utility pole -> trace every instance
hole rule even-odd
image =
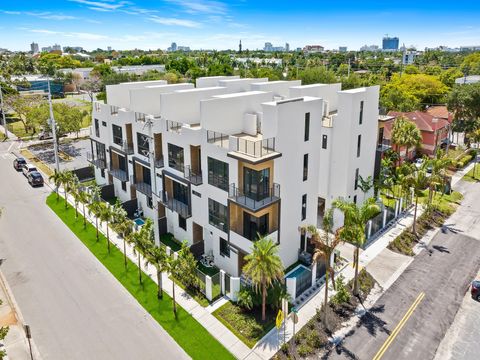
[[[349,57],[348,62],[348,77],[350,77],[350,72],[351,64],[351,60]]]
[[[155,148],[153,130],[153,119],[146,116],[145,119],[145,124],[148,128],[149,151],[150,173],[151,182],[152,190],[152,206],[157,212],[154,222],[154,236],[156,244],[159,245],[160,243],[159,221],[158,216],[158,199],[159,195],[157,191],[157,180],[155,164]]]
[[[3,119],[2,123],[4,127],[5,131],[5,136],[8,140],[8,132],[7,125],[5,117],[5,112],[3,98],[3,94],[1,84],[0,85],[0,104],[2,112],[2,119]]]
[[[53,142],[54,146],[55,166],[55,170],[57,173],[60,172],[60,167],[58,155],[58,146],[56,132],[56,123],[54,118],[52,102],[51,97],[50,78],[48,78],[48,100],[49,104],[50,120],[50,125],[52,130]]]

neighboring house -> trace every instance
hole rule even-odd
[[[390,111],[387,117],[384,117],[380,120],[383,124],[383,143],[395,147],[391,142],[393,124],[398,117],[403,116],[415,124],[421,132],[422,138],[422,142],[419,149],[423,155],[433,156],[438,148],[447,143],[449,138],[450,124],[450,114],[444,112],[444,110],[440,107],[433,108],[429,109],[430,113],[418,111],[410,112],[396,112]],[[418,155],[415,149],[409,149],[408,159],[413,159]],[[401,158],[404,159],[406,155],[406,147],[401,147],[400,152]],[[443,116],[448,116],[445,118],[433,115],[436,114]]]
[[[455,80],[455,84],[471,84],[480,82],[480,75],[469,75],[471,76],[466,76],[458,78]]]
[[[91,142],[92,150],[87,159],[94,165],[96,182],[111,186],[116,197],[139,208],[144,216],[153,219],[157,244],[160,235],[169,232],[198,251],[213,255],[215,264],[232,276],[240,276],[246,257],[258,235],[267,235],[278,244],[283,265],[287,267],[298,261],[300,252],[307,250],[307,241],[298,230],[301,225],[318,224],[325,210],[339,197],[352,201],[362,202],[365,197],[358,186],[359,175],[365,178],[373,174],[377,132],[379,86],[341,91],[341,84],[318,84],[302,86],[300,81],[269,81],[265,79],[245,79],[221,77],[197,78],[197,87],[188,83],[167,85],[165,81],[137,82],[106,86],[108,104],[94,103],[92,117]],[[342,215],[337,210],[335,214],[336,228],[342,225]]]

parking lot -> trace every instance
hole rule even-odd
[[[77,140],[71,139],[63,139],[59,147],[59,158],[61,169],[73,170],[85,167],[89,165],[87,161],[87,152],[90,151],[90,141],[87,139],[81,139]],[[55,160],[52,141],[42,143],[29,146],[28,149],[34,156],[52,168],[55,166]]]

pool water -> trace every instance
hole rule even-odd
[[[296,278],[298,277],[306,271],[309,269],[302,265],[300,265],[288,273],[285,277],[286,278]]]
[[[135,218],[137,219],[134,219],[135,224],[138,226],[142,226],[146,223],[145,222],[144,220],[140,218]]]

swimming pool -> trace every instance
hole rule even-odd
[[[284,278],[297,278],[301,276],[305,271],[310,271],[308,268],[303,265],[299,265],[284,276],[286,277]]]
[[[135,226],[137,229],[145,224],[145,220],[144,220],[141,218],[136,218],[133,220],[135,224]]]

